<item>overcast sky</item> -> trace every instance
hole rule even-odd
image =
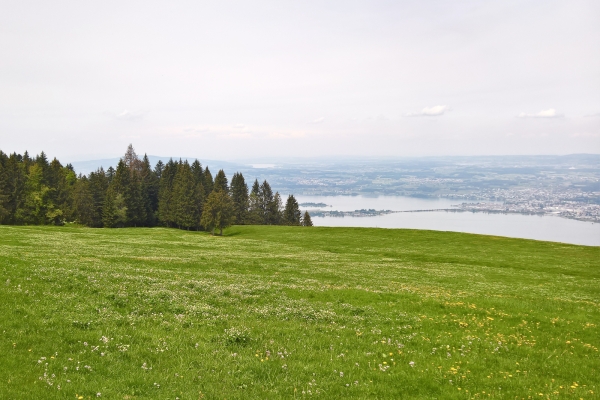
[[[139,153],[229,160],[289,156],[400,156],[600,153],[600,1],[539,1],[211,1],[0,1],[0,149],[6,152],[43,151],[65,162],[122,155],[130,142]]]

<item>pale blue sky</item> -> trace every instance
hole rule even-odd
[[[228,2],[169,1],[36,2],[3,0],[0,6],[0,149],[6,152],[41,151],[68,161],[121,155],[130,141],[140,153],[220,159],[280,156],[381,156],[600,153],[600,1],[313,1],[291,2],[274,1]]]

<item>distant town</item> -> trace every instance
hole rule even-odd
[[[394,195],[424,198],[444,198],[457,200],[456,204],[443,211],[507,213],[550,215],[590,222],[600,222],[600,155],[582,155],[556,156],[459,157],[421,158],[378,161],[359,160],[346,162],[287,165],[261,171],[280,191],[308,195]],[[395,210],[361,210],[349,211],[317,210],[310,213],[315,216],[368,216],[389,214]],[[324,208],[326,204],[308,203],[300,206],[311,208]]]

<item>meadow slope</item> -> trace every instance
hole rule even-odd
[[[172,229],[95,229],[68,227],[0,227],[0,398],[212,399],[285,398],[526,398],[599,398],[600,385],[600,248],[446,232],[377,229],[238,226],[226,230],[224,237]]]

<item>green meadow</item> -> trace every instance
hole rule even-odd
[[[205,233],[162,228],[96,229],[73,227],[0,227],[0,399],[93,399],[174,399],[369,398],[509,399],[600,398],[600,248],[555,243],[435,231],[265,226],[233,226],[220,238]]]

